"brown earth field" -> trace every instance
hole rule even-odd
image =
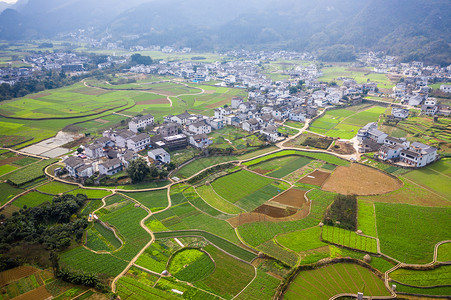
[[[289,207],[283,208],[265,204],[263,204],[255,209],[253,212],[264,214],[269,216],[273,218],[282,218],[290,216],[295,214],[297,210]]]
[[[27,95],[26,98],[35,99],[39,99],[39,98],[51,95],[50,93],[35,93],[37,94]]]
[[[160,98],[156,99],[153,99],[142,101],[137,102],[136,104],[139,105],[143,105],[160,104],[169,104],[167,98]]]
[[[347,155],[356,153],[355,152],[355,150],[352,144],[347,142],[341,142],[337,141],[334,146],[330,148],[330,151],[333,152],[340,154]]]
[[[252,169],[252,171],[263,175],[273,171],[274,170],[270,170],[256,169]]]
[[[303,183],[319,186],[323,186],[321,185],[328,179],[331,174],[331,173],[316,170],[311,173],[305,176],[298,181],[298,182]],[[311,176],[315,178],[307,177],[310,176]]]
[[[339,166],[336,169],[323,185],[322,189],[326,191],[349,195],[351,194],[360,195],[375,195],[384,194],[399,189],[402,185],[401,181],[381,172],[366,166],[354,163],[347,167]]]
[[[47,291],[47,290],[45,286],[42,286],[38,288],[26,293],[14,298],[14,299],[19,300],[41,300],[48,299],[53,296]]]
[[[19,156],[15,156],[3,159],[4,160],[0,160],[0,166],[12,163],[21,159],[25,157],[26,156],[21,156],[17,155]]]
[[[306,203],[305,196],[306,191],[301,190],[297,189],[289,189],[289,190],[270,200],[270,202],[274,202],[291,206],[301,209]]]
[[[280,218],[271,217],[265,214],[256,212],[244,213],[232,218],[228,219],[227,221],[231,226],[235,228],[244,224],[258,222],[277,222],[294,221],[302,219],[308,216],[309,212],[309,205],[305,205],[302,209],[298,210],[293,214],[289,216],[285,217],[278,217]]]
[[[222,106],[226,104],[230,103],[231,99],[226,99],[221,101],[205,106],[207,107],[205,108],[214,108]]]
[[[22,266],[1,272],[0,273],[0,286],[3,286],[20,279],[31,275],[37,272],[38,270],[30,266]]]

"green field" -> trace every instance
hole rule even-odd
[[[355,136],[360,128],[370,122],[376,122],[381,114],[385,112],[386,108],[377,106],[369,107],[364,104],[358,112],[346,109],[328,110],[323,116],[312,123],[309,130],[315,133],[326,135],[332,137],[338,137],[344,139],[350,139]]]
[[[176,177],[183,178],[187,178],[195,174],[208,167],[221,163],[235,160],[238,159],[234,156],[215,156],[217,157],[212,157],[200,158],[195,160],[179,169],[175,174]]]
[[[20,197],[13,201],[13,205],[19,208],[23,208],[25,204],[28,207],[35,207],[47,202],[50,203],[52,202],[53,196],[47,195],[37,192],[30,192]]]
[[[181,248],[178,243],[170,239],[163,240],[159,240],[151,244],[137,260],[136,264],[154,272],[158,273],[162,273],[166,269],[168,261],[172,254],[176,251],[180,250]]]
[[[424,264],[432,261],[433,250],[436,243],[445,240],[451,239],[451,225],[449,218],[451,212],[451,208],[426,207],[414,206],[403,204],[397,204],[375,203],[378,235],[381,246],[381,252],[397,259],[405,263],[411,263]]]
[[[132,198],[136,200],[148,208],[153,212],[155,212],[163,209],[167,207],[168,205],[167,193],[167,189],[164,189],[160,190],[145,192],[123,193],[127,196]]]
[[[196,249],[183,249],[172,256],[169,262],[168,267],[168,271],[176,278],[183,281],[192,282],[198,281],[204,279],[212,273],[215,269],[215,264],[206,253]]]
[[[363,234],[375,237],[377,237],[376,226],[376,217],[375,213],[374,204],[370,202],[359,200],[358,203],[358,219],[357,221],[359,230],[362,230]]]
[[[300,231],[296,231],[285,234],[280,235],[276,238],[278,243],[296,252],[301,252],[314,249],[322,247],[329,245],[321,241],[321,227],[313,227],[311,228]]]
[[[446,262],[451,261],[451,243],[446,243],[441,245],[440,245],[438,249],[438,255],[437,260],[442,262]]]
[[[77,188],[78,187],[74,185],[70,185],[55,181],[53,181],[41,186],[37,188],[38,191],[49,194],[56,195],[67,192],[73,190]]]
[[[322,237],[325,241],[333,242],[332,243],[345,246],[350,248],[364,251],[372,253],[377,253],[377,243],[376,239],[366,237],[359,235],[352,231],[336,227],[330,226],[323,226]]]
[[[1,182],[3,183],[0,183],[0,190],[2,191],[0,194],[0,202],[2,206],[4,204],[11,199],[16,195],[24,191],[22,190],[17,188],[10,185],[10,184]]]
[[[219,210],[228,214],[237,214],[243,211],[241,209],[217,194],[216,193],[211,186],[212,185],[203,185],[195,189],[197,192],[204,201],[215,208]]]
[[[17,169],[18,169],[18,167],[11,165],[8,164],[0,166],[0,176],[4,175],[5,174],[9,173]]]
[[[211,185],[217,194],[229,201],[234,203],[247,196],[255,192],[269,184],[274,180],[260,176],[254,173],[243,170],[220,178],[211,183]]]
[[[254,276],[254,270],[252,266],[231,257],[213,246],[210,245],[203,248],[213,259],[216,265],[214,272],[209,276],[201,281],[195,282],[195,286],[204,289],[212,291],[216,294],[228,299],[230,299],[238,293],[251,281]]]
[[[369,80],[378,84],[378,88],[384,88],[391,89],[394,85],[389,79],[386,74],[373,73],[371,68],[351,68],[350,66],[340,65],[336,65],[323,68],[322,69],[323,76],[318,78],[318,80],[323,81],[329,82],[334,81],[338,83],[342,83],[336,78],[342,77],[351,78],[355,80],[359,84],[365,83]]]
[[[301,271],[290,284],[284,296],[284,299],[328,299],[335,295],[343,293],[351,293],[355,294],[359,291],[365,291],[365,295],[378,296],[389,296],[390,294],[384,285],[383,281],[367,269],[355,264],[336,264],[312,270]]]
[[[272,299],[274,295],[276,289],[280,283],[280,280],[257,268],[257,276],[254,280],[236,299],[244,300],[251,299],[255,300]]]
[[[304,151],[292,150],[284,150],[265,156],[247,161],[242,164],[249,167],[267,160],[279,157],[294,155],[304,156],[318,160],[321,160],[327,163],[340,166],[348,166],[349,162],[345,160],[339,158],[330,154],[315,152]]]
[[[156,239],[162,239],[166,238],[179,237],[196,236],[205,238],[208,241],[229,254],[245,261],[250,262],[257,257],[255,254],[233,243],[215,235],[207,232],[202,231],[190,230],[185,230],[183,231],[161,232],[156,232],[155,235]]]
[[[250,169],[255,170],[263,171],[265,175],[273,177],[280,178],[285,177],[285,176],[310,163],[312,159],[306,157],[300,156],[286,156],[282,157],[279,157],[269,160],[264,161],[258,164],[253,165]]]
[[[107,251],[111,251],[120,248],[122,244],[120,240],[117,239],[113,232],[97,222],[95,222],[92,228],[91,227],[88,231],[87,243],[86,245],[87,247],[96,251],[100,251],[102,250]]]
[[[421,270],[416,270],[398,269],[393,272],[389,274],[390,278],[401,283],[419,287],[427,287],[448,285],[450,284],[449,275],[451,271],[451,266],[444,265],[436,268],[432,270],[425,271]]]
[[[51,164],[55,163],[58,160],[54,159],[47,160],[43,160],[34,164],[27,166],[12,172],[1,178],[7,179],[15,185],[19,186],[44,176],[44,171],[43,173],[44,168]]]
[[[437,165],[434,164],[417,170],[411,171],[403,176],[432,191],[441,195],[447,199],[451,201],[451,186],[449,183],[451,179],[451,165],[446,160],[445,162]]]
[[[101,190],[88,189],[84,189],[78,188],[80,189],[76,189],[69,192],[67,194],[77,195],[78,194],[82,194],[87,196],[89,200],[90,199],[101,199],[111,194],[112,193],[111,191]]]

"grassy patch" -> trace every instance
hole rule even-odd
[[[38,192],[30,192],[14,200],[13,205],[17,207],[22,208],[23,208],[25,204],[27,207],[35,207],[40,205],[46,202],[51,203],[53,198],[53,196],[46,195]]]
[[[377,253],[377,240],[372,238],[361,236],[352,231],[336,227],[328,226],[324,226],[322,233],[322,238],[327,241],[331,242],[335,244],[342,245],[351,248],[373,253]]]
[[[53,181],[41,186],[37,188],[38,191],[54,195],[58,195],[75,189],[78,187],[74,185],[70,185],[55,181]]]
[[[51,164],[55,163],[58,160],[54,159],[47,160],[43,160],[39,162],[25,167],[15,171],[7,175],[6,177],[9,181],[18,186],[34,180],[43,176],[45,176],[43,172],[44,168]]]
[[[167,207],[168,203],[167,194],[167,189],[162,189],[164,190],[159,190],[147,192],[145,192],[125,193],[127,196],[132,198],[136,200],[148,208],[153,212],[155,212],[163,209]]]
[[[376,203],[377,228],[381,246],[381,252],[406,263],[427,263],[432,261],[432,257],[434,246],[437,242],[449,239],[449,232],[451,232],[451,224],[448,220],[451,212],[451,208],[420,207],[402,204],[394,204]]]
[[[377,237],[376,226],[376,217],[375,213],[374,204],[370,202],[359,200],[358,203],[358,219],[357,221],[358,225],[358,229],[362,230],[363,233],[370,236]]]
[[[296,231],[278,236],[277,241],[282,245],[296,252],[301,252],[327,246],[327,244],[321,241],[321,227],[315,227],[307,229],[300,231]]]
[[[438,255],[437,260],[443,262],[451,261],[451,243],[447,243],[440,245],[438,249]]]

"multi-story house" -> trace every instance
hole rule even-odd
[[[133,151],[138,152],[144,149],[149,145],[150,145],[150,137],[149,135],[145,133],[141,133],[136,136],[131,138],[127,140],[127,148]]]
[[[142,129],[148,126],[150,126],[154,124],[154,117],[150,114],[142,116],[132,118],[132,119],[129,123],[129,128],[132,132],[137,133],[139,129]]]

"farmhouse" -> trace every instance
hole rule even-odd
[[[158,130],[159,134],[164,137],[175,135],[179,133],[180,125],[176,123],[170,122],[160,126]]]
[[[129,128],[132,132],[137,133],[139,129],[142,129],[148,126],[150,126],[154,124],[154,117],[150,114],[148,114],[148,115],[136,117],[132,118],[132,119],[129,123]]]
[[[142,150],[146,148],[150,143],[150,137],[149,135],[145,133],[142,133],[138,135],[127,140],[127,148],[133,151],[137,152]]]
[[[409,110],[400,108],[393,107],[392,110],[392,115],[394,118],[403,119],[407,119],[409,115]]]
[[[207,122],[203,121],[198,121],[188,126],[188,130],[194,134],[198,135],[201,134],[207,134],[211,132],[211,126],[205,123]]]
[[[170,163],[170,154],[163,149],[159,148],[160,149],[156,149],[148,151],[148,156],[154,160],[163,163],[163,164]]]
[[[430,163],[434,162],[437,158],[437,148],[430,146],[417,142],[413,142],[409,148],[401,151],[400,158],[401,161],[410,165],[417,167],[422,167]]]
[[[121,160],[117,158],[113,158],[115,159],[108,160],[105,162],[101,164],[99,164],[99,174],[104,175],[113,175],[123,170],[123,166]]]
[[[440,89],[442,92],[451,93],[451,85],[442,85],[441,84]]]
[[[209,146],[209,145],[213,143],[208,137],[206,134],[202,134],[198,135],[194,135],[189,137],[189,140],[190,144],[198,148],[205,148]]]

